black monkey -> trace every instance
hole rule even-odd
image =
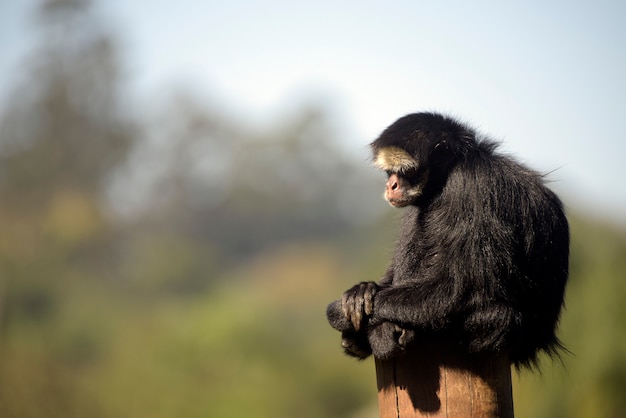
[[[342,332],[342,345],[347,354],[362,359],[372,354],[378,358],[388,358],[399,354],[410,344],[419,344],[422,339],[440,338],[459,350],[469,353],[506,353],[517,367],[536,365],[538,352],[554,355],[562,346],[555,333],[564,298],[564,291],[568,275],[569,229],[562,205],[557,196],[545,186],[542,175],[495,151],[498,144],[479,135],[471,128],[451,118],[433,113],[415,113],[401,118],[386,129],[371,145],[374,163],[388,174],[385,197],[393,207],[406,207],[401,230],[394,257],[380,282],[363,282],[346,291],[341,299],[330,304],[326,310],[330,325]]]

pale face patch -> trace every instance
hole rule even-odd
[[[414,170],[418,168],[418,164],[416,160],[411,157],[407,152],[400,148],[396,147],[387,147],[379,150],[375,157],[374,164],[384,171],[399,173],[408,171],[412,169]]]

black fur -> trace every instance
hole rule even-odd
[[[469,353],[506,353],[516,366],[534,366],[539,352],[555,354],[561,346],[555,332],[563,302],[568,273],[569,241],[568,225],[560,200],[545,186],[543,177],[508,157],[495,152],[496,143],[478,136],[473,129],[450,118],[430,113],[418,113],[403,117],[390,126],[371,144],[375,157],[381,149],[393,146],[407,151],[420,165],[419,175],[429,174],[420,196],[406,209],[395,254],[383,278],[374,286],[357,285],[344,293],[343,301],[335,301],[328,306],[327,313],[329,323],[343,334],[343,346],[347,354],[360,358],[373,354],[379,358],[388,358],[402,352],[407,345],[429,339],[441,339],[447,344]],[[364,300],[373,297],[373,306],[366,310]]]

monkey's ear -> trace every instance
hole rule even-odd
[[[384,171],[396,173],[402,172],[418,168],[418,162],[406,151],[398,147],[383,147],[377,151],[374,157],[374,164],[379,168]]]

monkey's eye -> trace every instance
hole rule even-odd
[[[414,168],[409,168],[407,169],[403,169],[399,174],[406,178],[411,178],[418,177],[420,174],[418,170]]]

